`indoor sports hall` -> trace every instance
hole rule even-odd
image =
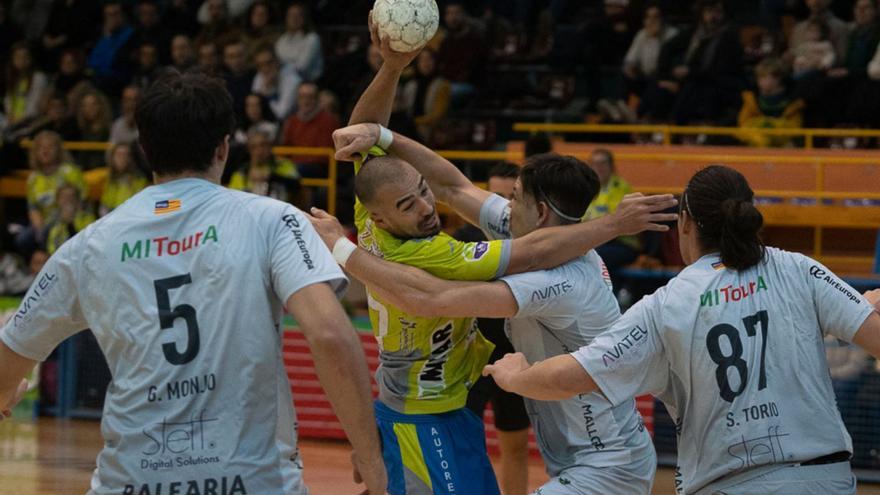
[[[203,73],[226,86],[235,115],[220,185],[287,203],[306,213],[315,206],[338,218],[350,240],[358,242],[354,165],[337,158],[333,133],[347,126],[365,91],[383,75],[383,50],[371,41],[370,10],[377,34],[398,32],[399,46],[417,49],[397,83],[387,128],[434,151],[482,189],[512,196],[517,174],[533,157],[551,153],[573,156],[591,167],[600,189],[581,217],[584,222],[614,214],[626,194],[674,195],[680,205],[665,212],[683,215],[685,188],[696,173],[715,163],[735,169],[747,180],[762,218],[761,242],[817,260],[808,275],[859,301],[863,293],[880,288],[880,0],[353,0],[1,0],[0,7],[0,318],[7,332],[39,310],[39,299],[54,283],[51,259],[66,243],[154,184],[153,168],[141,144],[136,115],[153,85],[172,74]],[[63,341],[27,375],[28,387],[21,398],[0,386],[0,412],[10,403],[11,417],[0,416],[0,495],[77,495],[89,492],[99,453],[113,444],[101,436],[106,396],[117,387],[96,335],[86,328]],[[292,394],[303,477],[312,494],[359,494],[365,488],[352,480],[352,448],[319,377],[308,337],[287,311],[276,326],[284,372]],[[880,494],[880,362],[865,349],[825,333],[823,358],[837,413],[852,441],[845,453],[861,494]],[[619,236],[596,248],[621,313],[672,281],[686,268],[677,221],[666,230]],[[212,463],[216,436],[209,419],[194,413],[186,420],[162,418],[138,428],[148,440],[137,461],[144,480],[172,469]],[[498,431],[494,397],[481,403],[487,449],[503,495],[535,494],[550,479],[534,429],[518,428],[517,461],[511,460],[511,430]],[[350,285],[341,302],[365,356],[374,399],[380,394],[374,374],[381,365],[388,312],[356,277],[349,275]],[[645,393],[634,400],[658,456],[653,494],[679,494],[677,422],[659,397]],[[185,256],[212,237],[210,229],[195,237],[184,231],[124,244],[120,264]],[[718,447],[749,468],[787,462],[781,440],[770,426],[765,435]],[[148,401],[187,401],[219,386],[215,374],[195,368],[187,377],[154,388]],[[692,299],[701,310],[747,301],[768,288],[761,283],[715,288]],[[449,205],[436,202],[443,234],[485,246],[485,236]],[[165,290],[155,331],[181,332],[191,324],[174,288]],[[729,386],[743,348],[732,339],[711,357],[720,368],[710,380]],[[730,411],[728,421],[777,423],[783,417],[771,401]],[[156,202],[150,217],[173,217],[187,208],[179,199]],[[171,488],[144,482],[123,494],[167,495]],[[481,495],[465,482],[432,493]],[[188,493],[253,493],[195,484]],[[249,312],[236,299],[221,302],[230,312]],[[585,411],[586,435],[602,445]]]

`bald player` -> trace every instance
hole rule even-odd
[[[480,418],[464,408],[468,391],[491,353],[492,346],[478,331],[474,318],[447,316],[422,318],[406,312],[371,292],[369,298],[371,320],[381,351],[377,380],[380,391],[376,411],[389,478],[389,492],[395,495],[447,493],[493,494],[499,491],[485,449],[484,434]],[[616,215],[575,227],[544,230],[521,239],[471,243],[462,243],[441,232],[434,196],[425,179],[410,164],[440,158],[422,146],[392,146],[387,128],[381,138],[360,149],[370,149],[366,156],[344,157],[355,159],[357,196],[355,216],[360,246],[376,256],[422,268],[441,278],[464,280],[490,280],[506,274],[559,265],[622,233],[641,231],[659,217],[650,213],[649,206],[666,207],[637,199],[623,206]],[[374,43],[379,45],[385,62],[355,107],[350,123],[367,123],[377,130],[388,121],[400,75],[416,54],[401,54],[393,51],[372,31]]]

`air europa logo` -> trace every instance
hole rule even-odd
[[[812,265],[809,269],[810,275],[817,279],[825,282],[842,293],[851,301],[856,303],[860,303],[862,299],[859,295],[853,293],[847,285],[843,283],[835,277],[829,275],[827,271],[816,265]]]
[[[308,246],[304,238],[300,223],[296,216],[292,214],[287,214],[282,217],[282,221],[292,234],[299,250],[302,256],[303,262],[306,266],[308,270],[312,270],[316,267],[309,251]]]
[[[203,232],[197,232],[180,239],[173,240],[166,236],[151,239],[139,240],[131,243],[127,242],[123,242],[121,252],[121,261],[124,262],[130,259],[138,259],[154,257],[171,256],[175,256],[205,244],[209,241],[218,242],[218,234],[215,226],[211,225]]]

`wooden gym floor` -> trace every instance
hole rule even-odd
[[[98,421],[59,420],[43,418],[33,422],[25,422],[15,419],[0,422],[0,495],[84,495],[89,485],[89,480],[101,442]],[[342,442],[302,440],[300,444],[305,465],[305,480],[314,495],[333,495],[358,493],[357,486],[352,483],[348,445]],[[658,471],[653,494],[670,495],[674,493],[672,487],[673,477],[671,469],[662,468]],[[529,467],[530,485],[532,489],[539,487],[547,478],[540,459],[531,459]],[[862,485],[858,494],[880,495],[880,485]]]

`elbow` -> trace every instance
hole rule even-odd
[[[570,372],[565,369],[559,369],[552,374],[553,386],[547,388],[553,394],[553,398],[547,400],[565,400],[583,394],[588,394],[596,391],[596,386],[592,379],[587,374],[587,380],[573,380]]]
[[[411,315],[424,318],[438,318],[446,316],[454,316],[453,312],[450,311],[453,307],[449,292],[439,292],[431,293],[424,291],[412,290],[403,295],[398,296],[399,308],[404,312]]]
[[[322,331],[313,335],[305,334],[310,348],[314,355],[322,351],[333,352],[340,352],[351,347],[356,340],[351,329],[344,326],[336,326],[332,325],[327,327]]]
[[[430,301],[431,298],[425,293],[413,288],[407,288],[406,290],[398,292],[378,291],[377,294],[391,304],[395,306],[401,311],[412,316],[423,317],[433,317]]]
[[[442,297],[436,297],[424,292],[414,292],[405,297],[406,304],[403,310],[407,313],[416,316],[426,318],[437,318],[444,315],[442,303]]]

